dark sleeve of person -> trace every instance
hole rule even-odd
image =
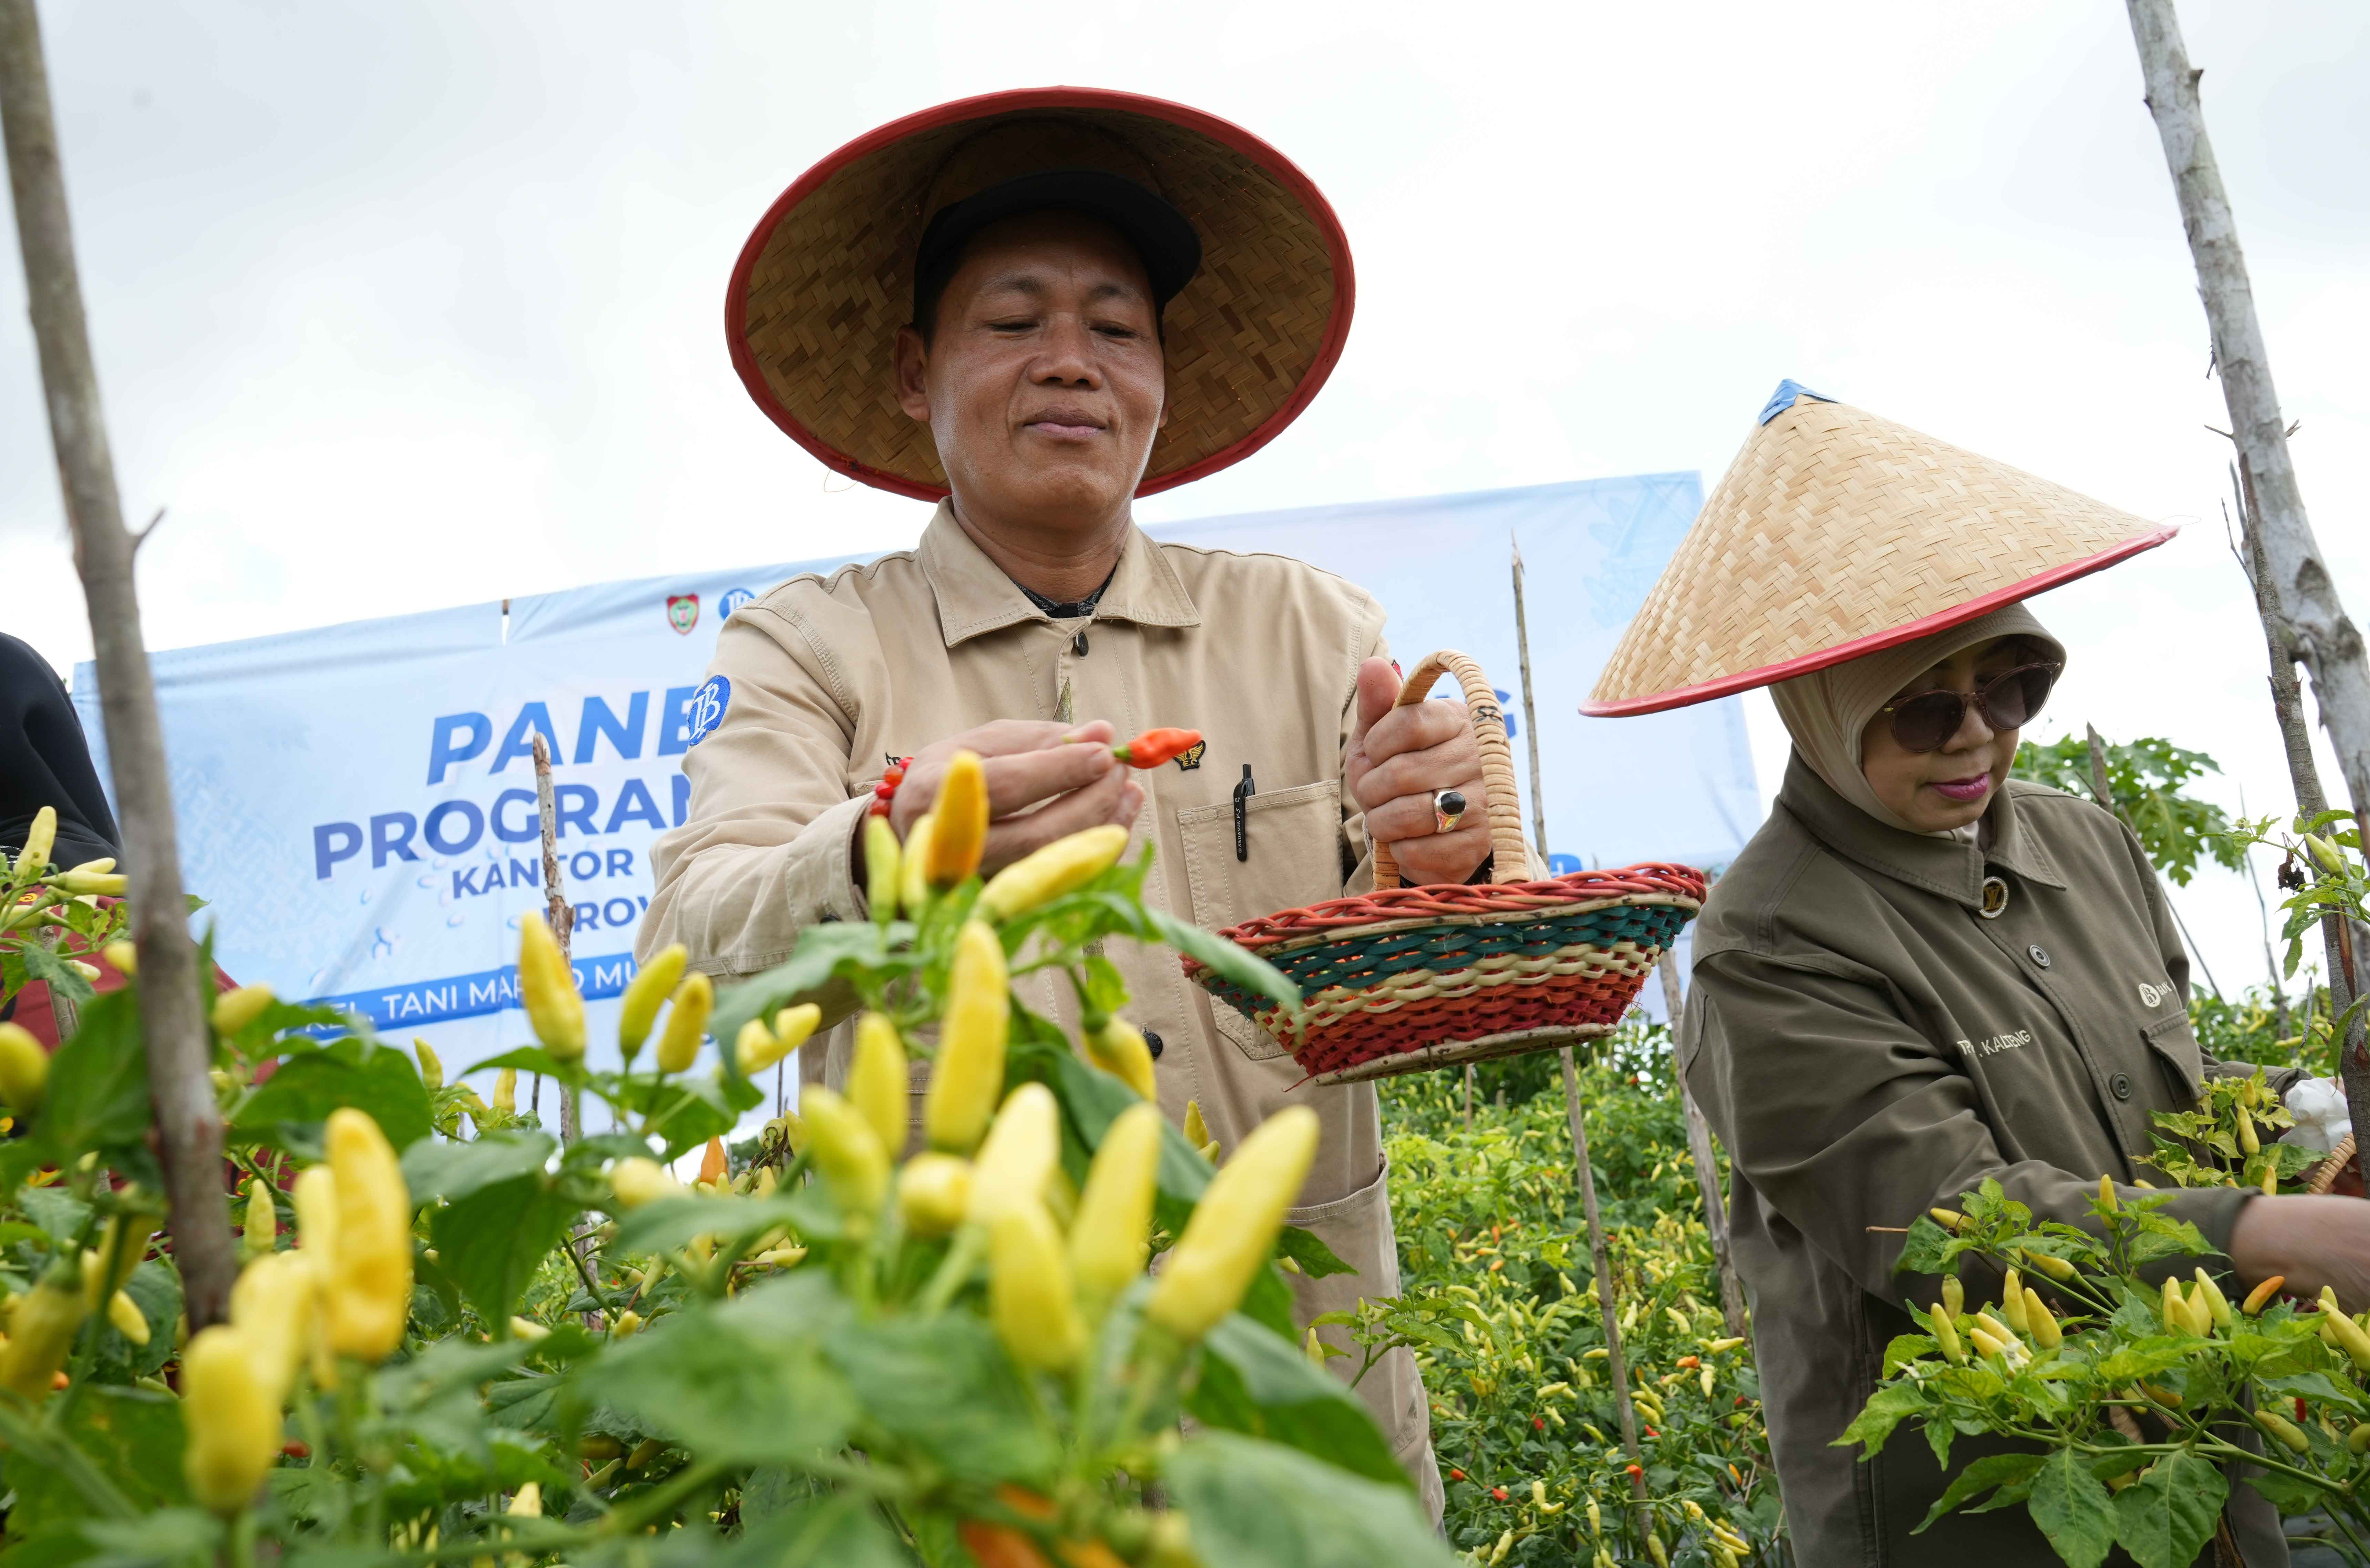
[[[2097,1178],[2005,1157],[1981,1111],[1974,1087],[1937,1045],[1905,1024],[1880,987],[1832,974],[1731,950],[1708,958],[1718,981],[1692,986],[1688,1003],[1696,1048],[1686,1066],[1689,1082],[1730,1149],[1734,1168],[1796,1230],[1871,1294],[1900,1305],[1919,1279],[1894,1274],[1905,1228],[1933,1205],[1955,1206],[1961,1195],[1990,1178],[2041,1219],[2091,1227]],[[2215,1188],[2172,1194],[2165,1212],[2196,1225],[2211,1245],[2223,1249],[2244,1193]]]
[[[18,639],[0,633],[0,846],[13,854],[22,848],[32,820],[43,805],[53,807],[59,819],[52,861],[63,867],[120,854],[120,835],[90,755],[87,742],[63,681],[41,655]]]

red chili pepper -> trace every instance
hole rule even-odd
[[[2307,1407],[2305,1398],[2301,1396],[2295,1396],[2295,1420],[2300,1424],[2307,1420]]]
[[[1531,1422],[1535,1430],[1543,1432],[1546,1424],[1542,1417],[1535,1416]]]
[[[1690,1355],[1680,1358],[1675,1364],[1676,1366],[1683,1369],[1697,1369],[1700,1366],[1700,1357],[1694,1355]]]
[[[1461,1482],[1467,1479],[1464,1471],[1458,1468],[1452,1467],[1449,1471],[1450,1480],[1456,1482]]]
[[[1490,1494],[1497,1502],[1503,1503],[1509,1501],[1509,1492],[1502,1486],[1498,1486],[1490,1489]]]
[[[284,1457],[301,1459],[308,1458],[310,1454],[309,1445],[300,1440],[291,1439],[282,1444],[281,1452]]]
[[[1198,731],[1176,728],[1149,729],[1129,741],[1112,747],[1115,758],[1133,768],[1148,769],[1173,759],[1202,742],[1202,737]]]
[[[1639,1465],[1634,1463],[1625,1467],[1625,1473],[1633,1479],[1641,1477],[1643,1472]]]
[[[1659,1433],[1650,1426],[1643,1428],[1644,1434],[1649,1439],[1659,1439]]]

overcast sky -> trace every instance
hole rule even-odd
[[[1358,320],[1332,381],[1297,426],[1248,463],[1145,503],[1145,520],[1685,468],[1714,483],[1781,375],[2188,530],[2170,546],[2034,604],[2074,657],[2042,739],[2088,720],[2112,739],[2159,733],[2224,762],[2214,794],[2266,812],[2292,805],[2263,688],[2261,634],[2222,536],[2226,421],[2186,248],[2119,4],[1298,6],[1271,0],[1053,10],[955,5],[247,4],[86,0],[42,5],[79,250],[127,514],[170,513],[141,561],[150,644],[171,647],[632,576],[905,546],[927,515],[920,504],[833,483],[750,405],[726,362],[719,306],[731,259],[771,197],[823,153],[881,121],[950,97],[1063,81],[1179,98],[1249,127],[1299,161],[1340,209],[1357,259]],[[2182,17],[2255,282],[2307,503],[2358,616],[2370,609],[2370,10],[2348,0],[2187,1]],[[64,667],[87,654],[12,246],[0,277],[0,621]],[[2177,897],[2226,988],[2263,974],[2253,894],[2218,872]],[[1749,708],[1766,792],[1785,752],[1764,696]]]

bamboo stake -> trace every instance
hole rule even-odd
[[[1607,1370],[1613,1383],[1623,1441],[1631,1464],[1642,1470],[1642,1459],[1617,1320],[1616,1303],[1584,1126],[1573,1052],[1567,1044],[1559,1049],[1560,1071],[1567,1101],[1567,1116],[1593,1267],[1595,1292],[1605,1336]],[[1512,536],[1512,582],[1529,761],[1535,837],[1543,867],[1547,856],[1536,704],[1527,638],[1524,569],[1518,544]],[[1652,1530],[1641,1472],[1629,1477],[1641,1539]],[[1470,1121],[1471,1067],[1467,1066],[1467,1117]]]
[[[1719,1180],[1716,1146],[1707,1119],[1693,1097],[1684,1076],[1674,1071],[1681,1094],[1690,1151],[1706,1215],[1707,1228],[1712,1243],[1721,1294],[1724,1324],[1730,1336],[1745,1337],[1748,1332],[1746,1309],[1741,1284],[1733,1264],[1727,1213]],[[1684,997],[1673,954],[1666,953],[1659,963],[1672,1036],[1676,1041],[1684,1011]]]
[[[557,845],[556,794],[552,779],[549,749],[545,735],[537,729],[532,742],[540,824],[543,882],[546,895],[546,918],[564,962],[572,962],[573,909],[566,895]],[[559,1093],[562,1142],[572,1144],[580,1135],[577,1092],[563,1085]],[[539,1113],[540,1077],[535,1089]]]
[[[223,1320],[236,1271],[224,1176],[222,1124],[207,1072],[211,1063],[195,944],[190,940],[165,748],[138,608],[133,566],[140,538],[124,528],[74,251],[52,101],[34,0],[0,0],[0,121],[53,447],[91,627],[141,978],[142,1019],[173,1242],[192,1331]]]
[[[2309,670],[2322,721],[2337,755],[2357,825],[2370,821],[2370,663],[2360,633],[2346,613],[2302,502],[2241,246],[2202,112],[2196,71],[2190,64],[2172,0],[2126,0],[2152,117],[2159,133],[2196,270],[2243,477],[2251,490],[2266,578],[2278,595],[2294,655]],[[2370,1048],[2358,1021],[2349,1029],[2340,1061],[2356,1146],[2364,1170],[2370,1171]],[[2341,920],[2338,931],[2349,990],[2360,990],[2350,931]]]

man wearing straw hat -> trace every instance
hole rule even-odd
[[[1907,1226],[1991,1181],[2042,1222],[2100,1228],[2091,1206],[2103,1179],[2127,1205],[2156,1182],[2157,1114],[2194,1109],[2204,1080],[2256,1071],[2203,1055],[2187,1017],[2189,963],[2158,881],[2132,830],[2098,804],[2008,778],[2021,730],[2047,700],[2066,654],[2021,601],[2164,542],[2173,531],[1784,382],[1614,653],[1585,711],[1642,714],[1767,685],[1795,748],[1771,816],[1715,888],[1697,924],[1677,1063],[1731,1154],[1733,1253],[1748,1288],[1771,1441],[1798,1562],[2040,1564],[2057,1558],[2023,1508],[1951,1513],[1912,1540],[1949,1479],[1926,1443],[1902,1433],[1870,1460],[1836,1440],[1867,1402],[1895,1336],[1921,1332],[1908,1313],[1944,1297],[1939,1278],[1897,1273]],[[2230,1297],[2276,1274],[2304,1297],[2331,1286],[2351,1310],[2370,1303],[2370,1207],[2354,1199],[2261,1193],[2236,1185],[2153,1194],[2223,1254]],[[2289,1561],[2277,1511],[2251,1487],[2233,1484],[2209,1562],[2273,1568]],[[1960,1265],[1967,1306],[2003,1298],[2004,1274],[1971,1255]],[[1985,1436],[1954,1445],[1950,1471],[2015,1446]],[[2148,1277],[2187,1274],[2197,1258],[2153,1262]],[[2301,1075],[2272,1070],[2267,1087],[2289,1094]]]
[[[809,924],[865,918],[860,826],[885,768],[903,764],[891,819],[900,833],[929,804],[948,755],[964,746],[986,757],[993,813],[985,871],[1078,828],[1117,822],[1158,849],[1145,897],[1210,928],[1361,890],[1370,882],[1367,834],[1391,841],[1409,882],[1461,882],[1485,871],[1490,845],[1478,752],[1462,703],[1392,706],[1399,685],[1381,639],[1382,609],[1356,586],[1297,562],[1157,544],[1133,526],[1131,501],[1237,462],[1277,435],[1315,395],[1339,354],[1352,311],[1351,257],[1329,207],[1299,169],[1248,132],[1182,107],[1121,94],[1064,88],[996,95],[927,110],[850,143],[793,184],[757,225],[731,279],[726,322],[734,363],[755,401],[790,438],[842,474],[938,505],[917,548],[823,578],[800,578],[738,609],[721,632],[689,776],[690,818],[654,849],[658,883],[640,950],[680,940],[703,971],[735,977],[781,963]],[[1315,1086],[1256,1023],[1188,984],[1171,953],[1115,951],[1172,1120],[1194,1101],[1225,1149],[1284,1103],[1311,1104],[1323,1119],[1317,1164],[1290,1219],[1323,1239],[1355,1274],[1294,1281],[1304,1320],[1399,1289],[1373,1086]],[[1398,1351],[1358,1386],[1437,1518],[1442,1504],[1424,1394],[1410,1355]],[[1130,773],[1101,741],[1162,725],[1202,729],[1205,744],[1148,772]],[[1026,1005],[1076,1031],[1076,1001],[1043,973],[1021,979]],[[843,1022],[809,1069],[838,1080],[853,1046]]]

